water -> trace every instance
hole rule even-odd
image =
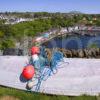
[[[56,47],[60,48],[73,49],[77,49],[75,50],[79,49],[83,49],[86,48],[93,47],[94,44],[96,48],[97,47],[100,47],[100,36],[86,36],[78,35],[80,36],[75,35],[74,36],[70,36],[61,38],[55,38],[44,44],[42,44],[49,48],[56,48]]]

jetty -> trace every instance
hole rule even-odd
[[[75,96],[87,94],[85,95],[99,95],[100,93],[100,59],[93,59],[69,58],[64,58],[64,61],[66,61],[69,63],[67,64],[63,62],[59,62],[60,67],[57,72],[56,74],[50,76],[47,80],[42,82],[39,92],[42,93],[50,94],[63,95]],[[30,59],[26,56],[0,56],[0,65],[1,63],[0,72],[0,85],[4,86],[18,89],[28,91],[26,88],[27,81],[23,80],[23,79],[21,76],[22,71],[24,67],[28,62],[28,59]],[[30,91],[36,92],[34,86],[33,89]],[[34,81],[35,83],[35,80]]]

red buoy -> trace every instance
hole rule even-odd
[[[31,53],[32,55],[37,54],[41,53],[40,52],[40,51],[39,47],[34,46],[34,47],[31,48]]]
[[[35,71],[34,66],[30,65],[26,66],[23,70],[22,75],[25,79],[29,80],[30,79],[34,76]]]

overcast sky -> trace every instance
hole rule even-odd
[[[24,12],[28,11],[29,12],[38,12],[42,11],[51,12],[66,12],[75,11],[79,11],[85,13],[99,13],[100,15],[100,0],[0,0],[0,12],[11,11],[18,11],[23,12],[24,10]]]

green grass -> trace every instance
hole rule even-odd
[[[97,43],[93,43],[89,45],[88,48],[98,48],[98,44]]]
[[[99,95],[98,97],[94,96],[81,96],[75,97],[63,96],[49,95],[36,93],[32,92],[28,92],[14,89],[10,88],[0,87],[0,97],[5,96],[12,96],[18,98],[20,100],[100,100],[100,99]]]

